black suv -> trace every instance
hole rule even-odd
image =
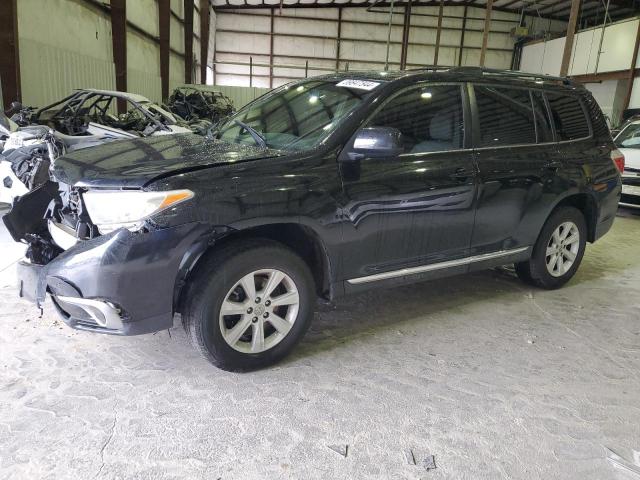
[[[123,335],[142,334],[171,327],[178,311],[191,340],[207,359],[224,370],[250,369],[273,363],[290,352],[309,326],[317,298],[327,300],[372,287],[388,287],[513,263],[522,280],[543,288],[558,288],[575,274],[588,242],[594,242],[611,228],[622,189],[611,137],[599,107],[586,89],[565,79],[474,68],[429,68],[416,71],[332,74],[285,85],[257,99],[211,131],[208,138],[188,134],[121,141],[59,157],[53,168],[50,181],[18,199],[4,221],[15,240],[29,243],[27,259],[19,265],[20,294],[41,304],[48,292],[67,325],[78,329]]]

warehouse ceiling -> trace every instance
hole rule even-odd
[[[254,8],[334,8],[339,6],[350,7],[385,7],[390,6],[390,1],[344,0],[210,0],[215,10]],[[608,1],[608,10],[607,21],[614,21],[640,15],[640,0],[582,0],[578,24],[582,26],[588,26],[603,23]],[[524,7],[526,14],[562,20],[568,20],[571,7],[571,0],[494,0],[493,10],[520,13]],[[486,5],[486,0],[444,0],[443,5],[448,6],[474,6],[482,8]],[[411,6],[440,6],[440,0],[416,0],[411,2]],[[394,3],[394,8],[405,6],[409,0],[401,0]]]

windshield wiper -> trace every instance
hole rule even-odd
[[[258,132],[250,126],[239,120],[235,119],[232,121],[247,131],[255,141],[257,145],[263,148],[268,148],[266,142],[265,138]]]

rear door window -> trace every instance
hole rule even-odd
[[[589,137],[590,135],[590,129],[588,121],[583,108],[577,96],[547,92],[545,92],[550,107],[552,120],[554,124],[556,132],[556,137],[558,141],[574,140]]]
[[[528,144],[536,144],[536,131],[532,101],[528,89],[474,85],[475,95],[478,113],[480,139],[479,140],[479,147],[493,147]]]

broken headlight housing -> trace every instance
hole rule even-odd
[[[109,191],[91,190],[84,193],[83,198],[87,211],[92,223],[97,226],[101,234],[106,234],[123,227],[133,231],[139,230],[147,218],[159,212],[190,199],[195,195],[191,190],[156,191]]]

